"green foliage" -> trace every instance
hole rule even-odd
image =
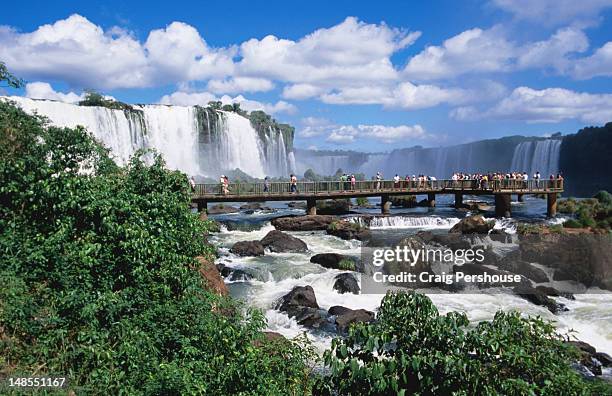
[[[208,103],[208,107],[214,110],[221,110],[222,106],[222,102],[220,101],[209,101]]]
[[[356,200],[356,205],[362,207],[369,206],[369,202],[367,198],[365,197],[357,197]]]
[[[352,325],[347,338],[333,340],[331,350],[324,352],[325,365],[331,371],[317,382],[317,391],[326,395],[340,394],[363,395],[463,395],[588,394],[588,386],[568,365],[573,355],[554,331],[553,325],[539,318],[525,318],[516,312],[498,312],[492,322],[482,322],[470,329],[466,314],[454,312],[442,316],[427,296],[412,292],[387,295],[383,300],[375,323]]]
[[[265,320],[260,311],[244,310],[234,302],[211,293],[197,270],[198,264],[194,257],[201,255],[212,257],[214,249],[206,244],[203,237],[211,228],[210,223],[201,221],[190,209],[190,191],[187,177],[180,172],[167,170],[161,157],[153,153],[138,153],[125,169],[117,167],[108,156],[108,152],[83,129],[47,127],[41,118],[28,115],[7,102],[0,105],[0,298],[0,370],[5,374],[67,374],[77,393],[142,394],[303,394],[309,386],[308,350],[292,341],[279,345],[261,342]]]
[[[25,81],[15,76],[9,71],[4,62],[0,61],[0,82],[6,83],[6,86],[13,88],[20,88],[25,85]]]
[[[82,106],[94,106],[105,107],[110,109],[119,110],[136,111],[131,105],[118,101],[104,97],[103,95],[98,92],[91,90],[86,91],[84,100],[80,101],[78,104]]]
[[[606,230],[610,230],[612,221],[612,195],[606,191],[599,191],[593,198],[577,200],[570,198],[559,202],[558,207],[560,212],[574,215],[575,219],[570,219],[564,223],[564,227],[571,228],[582,228],[589,227]]]
[[[342,270],[351,271],[355,271],[355,262],[352,260],[347,258],[343,258],[338,264],[338,269]]]
[[[295,128],[288,124],[279,123],[273,118],[271,116],[260,110],[253,110],[248,116],[253,127],[259,134],[262,141],[266,141],[265,136],[270,129],[278,131],[283,137],[287,152],[293,151],[293,145],[292,147],[295,132]]]

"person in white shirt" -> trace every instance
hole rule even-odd
[[[399,189],[400,187],[400,178],[398,174],[396,174],[393,179],[394,181],[394,188]]]

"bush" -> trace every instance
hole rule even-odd
[[[137,154],[125,169],[117,167],[108,156],[108,152],[83,129],[47,127],[37,116],[30,116],[8,103],[0,102],[0,283],[0,351],[3,375],[28,374],[66,374],[77,393],[144,394],[271,394],[302,393],[308,386],[308,349],[291,342],[273,346],[260,342],[265,321],[261,312],[243,309],[233,301],[208,292],[194,257],[201,255],[212,258],[215,249],[205,244],[203,236],[210,228],[210,223],[201,221],[190,210],[190,189],[186,175],[166,169],[161,156],[149,153],[147,164]]]
[[[582,224],[578,221],[574,219],[569,219],[563,223],[563,227],[568,228],[582,228]]]
[[[356,205],[362,207],[369,206],[369,202],[367,198],[365,197],[357,197],[356,200]]]
[[[96,106],[103,107],[111,109],[118,110],[137,111],[130,105],[113,99],[109,99],[97,92],[90,90],[85,93],[85,98],[77,104],[84,106]]]
[[[342,270],[351,271],[355,271],[355,263],[353,260],[345,258],[344,258],[339,262],[338,267],[338,269]]]
[[[427,296],[412,292],[389,294],[383,299],[375,323],[352,325],[346,339],[333,339],[331,351],[325,352],[324,359],[329,373],[317,382],[317,392],[328,395],[383,395],[398,394],[441,395],[556,394],[588,394],[588,386],[568,364],[574,356],[554,331],[553,325],[538,318],[525,318],[516,312],[498,312],[492,322],[483,322],[469,329],[467,316],[463,313],[452,312],[442,316]]]

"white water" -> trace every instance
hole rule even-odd
[[[271,128],[264,134],[265,143],[261,138],[248,119],[232,112],[214,111],[195,107],[156,105],[133,106],[134,111],[113,110],[102,107],[83,106],[48,100],[37,100],[21,97],[9,97],[27,112],[40,114],[48,118],[52,124],[61,127],[83,126],[108,147],[119,164],[126,164],[132,154],[140,148],[153,148],[162,153],[169,167],[181,170],[191,175],[201,175],[217,177],[221,172],[238,168],[252,176],[287,176],[294,168],[293,153],[287,153],[285,142],[281,133]],[[198,124],[198,110],[202,118],[203,126]]]
[[[383,295],[377,294],[340,294],[333,290],[334,277],[343,271],[326,269],[309,261],[313,254],[332,252],[349,255],[359,255],[361,243],[357,241],[345,241],[321,232],[293,232],[289,233],[307,242],[308,253],[268,253],[261,257],[237,257],[227,251],[236,241],[261,239],[274,228],[266,222],[261,229],[249,232],[239,231],[223,232],[213,237],[212,241],[222,246],[219,262],[236,268],[240,268],[254,275],[254,279],[246,282],[236,282],[229,285],[232,295],[246,300],[249,304],[262,309],[265,313],[269,329],[291,338],[306,331],[320,352],[329,347],[333,334],[310,331],[285,314],[274,309],[278,300],[296,286],[311,285],[315,291],[318,304],[323,310],[335,305],[341,305],[354,309],[361,308],[376,312]],[[576,294],[576,302],[561,298],[556,299],[571,308],[569,312],[553,315],[546,308],[534,305],[515,295],[498,292],[471,294],[437,292],[429,295],[442,314],[452,311],[464,311],[472,322],[491,320],[498,310],[517,310],[527,315],[539,315],[556,323],[559,332],[564,333],[571,329],[576,330],[575,337],[591,344],[601,351],[612,353],[612,332],[609,325],[612,320],[612,293],[597,291],[593,294]],[[380,216],[380,229],[411,228],[407,235],[428,228],[449,229],[458,219],[433,216]],[[515,226],[512,220],[497,221],[495,226],[509,231]],[[354,221],[361,221],[358,216],[347,218]]]
[[[397,229],[416,228],[425,229],[450,228],[459,222],[460,218],[446,218],[435,216],[424,216],[420,217],[406,216],[375,216],[366,224],[363,217],[357,216],[352,217],[348,217],[347,220],[363,225],[368,225],[372,229]]]

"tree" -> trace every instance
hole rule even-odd
[[[25,85],[25,81],[15,76],[9,71],[4,62],[0,61],[0,82],[4,82],[8,87],[15,88],[20,88]]]

